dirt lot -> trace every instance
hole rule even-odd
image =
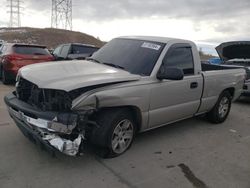
[[[214,125],[209,123],[202,118],[195,118],[184,121],[149,132],[138,135],[131,149],[126,153],[118,158],[102,160],[89,151],[83,157],[72,158],[60,155],[53,158],[45,151],[40,150],[39,148],[24,137],[9,117],[3,101],[3,96],[15,88],[12,86],[3,86],[0,82],[0,187],[3,188],[22,188],[39,187],[44,188],[52,187],[56,188],[71,187],[78,188],[106,187],[119,188],[117,187],[142,188],[158,188],[162,187],[167,188],[209,187],[224,188],[250,188],[250,99],[246,98],[234,104],[230,115],[228,119],[225,123],[218,125]]]

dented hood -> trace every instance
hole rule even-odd
[[[223,43],[216,47],[217,52],[221,59],[225,61],[227,61],[233,59],[250,59],[250,41],[236,41],[234,42],[229,42]]]
[[[19,75],[25,79],[35,84],[40,88],[51,89],[56,89],[61,90],[68,91],[89,86],[102,84],[109,83],[113,83],[129,81],[138,80],[141,78],[140,76],[131,74],[129,72],[98,63],[87,61],[83,61],[74,60],[72,61],[67,61],[53,62],[43,63],[26,66],[19,70]]]

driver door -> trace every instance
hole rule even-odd
[[[153,85],[151,90],[149,118],[149,128],[151,128],[164,125],[165,124],[193,116],[197,111],[199,107],[202,91],[203,79],[201,74],[195,75],[194,72],[194,64],[192,51],[192,47],[187,44],[178,44],[172,46],[168,51],[165,56],[163,60],[162,65],[170,68],[178,68],[183,70],[184,74],[183,80],[159,80]]]

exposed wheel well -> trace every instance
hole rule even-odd
[[[134,106],[119,106],[117,107],[108,107],[100,109],[100,111],[103,111],[109,109],[109,110],[112,109],[121,109],[128,110],[130,112],[134,119],[136,124],[136,130],[137,132],[140,131],[142,122],[142,118],[141,111],[138,107]]]
[[[228,91],[232,97],[233,98],[234,97],[235,89],[236,88],[228,88],[224,90],[223,89],[223,93],[224,91]]]

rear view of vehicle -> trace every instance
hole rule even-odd
[[[7,43],[2,46],[0,58],[0,71],[1,71],[0,75],[4,84],[7,84],[13,81],[14,81],[19,69],[23,67],[24,66],[37,63],[45,62],[54,60],[54,58],[49,52],[45,46],[32,45],[24,44],[13,44]]]
[[[247,74],[244,86],[242,95],[250,95],[250,41],[236,41],[232,42],[227,42],[223,43],[217,47],[216,48],[217,51],[220,57],[223,61],[222,65],[230,66],[234,66],[241,67],[245,69]]]

